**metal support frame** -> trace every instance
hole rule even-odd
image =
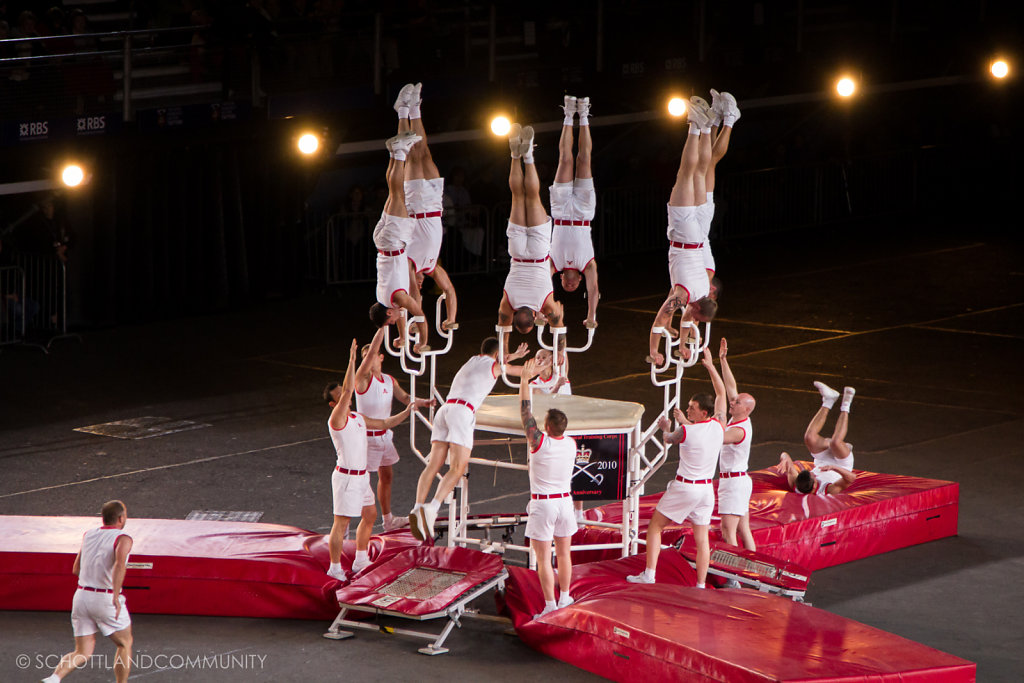
[[[480,614],[474,610],[467,608],[468,604],[485,593],[495,588],[502,592],[509,572],[503,569],[500,573],[487,581],[474,587],[457,598],[443,610],[425,615],[413,616],[399,612],[365,605],[340,604],[341,610],[322,637],[335,640],[344,640],[354,636],[354,632],[342,630],[341,626],[382,633],[403,635],[431,641],[428,645],[418,649],[419,653],[432,656],[450,652],[444,644],[454,627],[462,628],[461,617],[503,622],[511,624],[510,620],[500,617]],[[355,611],[390,616],[417,621],[426,621],[441,618],[448,619],[440,633],[436,633],[371,624],[346,618],[350,611]]]

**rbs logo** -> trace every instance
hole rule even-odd
[[[48,135],[48,121],[37,122],[23,123],[19,124],[19,137],[32,137]]]
[[[92,132],[105,130],[105,116],[93,116],[91,117],[79,117],[77,120],[77,132]]]

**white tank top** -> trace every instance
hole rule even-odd
[[[460,399],[472,405],[474,410],[479,409],[485,399],[493,389],[496,379],[493,371],[497,363],[496,359],[486,355],[477,355],[470,359],[462,366],[453,379],[447,398],[449,400]]]
[[[573,469],[576,457],[576,444],[574,439],[566,436],[554,437],[542,433],[540,446],[530,454],[529,468],[530,488],[532,494],[553,494],[570,492]]]
[[[350,411],[346,424],[341,430],[336,430],[329,425],[329,430],[337,455],[337,466],[347,469],[359,471],[367,469],[367,441],[365,420],[359,413]]]
[[[117,541],[120,536],[127,536],[122,529],[104,526],[84,532],[80,559],[79,584],[86,587],[106,589],[113,589],[113,573],[115,561],[115,549]]]
[[[695,480],[713,479],[718,458],[723,445],[724,431],[723,425],[715,419],[710,419],[685,427],[684,438],[680,446],[680,459],[676,474],[684,479]]]
[[[545,394],[551,394],[560,377],[557,379],[553,370],[551,374],[546,380],[539,375],[529,382],[533,388]],[[571,388],[569,380],[567,379],[559,389],[557,393],[561,395],[571,395]],[[560,375],[565,377],[565,364],[563,363],[560,369]]]
[[[391,416],[392,400],[394,396],[394,380],[392,376],[383,373],[381,380],[372,375],[365,393],[356,392],[356,406],[359,413],[367,417],[383,420]]]
[[[748,469],[751,442],[752,438],[752,424],[749,417],[736,422],[730,423],[726,426],[725,431],[734,428],[742,429],[744,433],[743,439],[739,443],[731,444],[723,444],[720,455],[720,462],[719,466],[720,472],[742,472]]]

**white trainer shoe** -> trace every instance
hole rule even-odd
[[[590,97],[584,97],[582,98],[577,98],[576,109],[577,113],[582,117],[589,116],[590,106]]]
[[[347,577],[346,572],[342,569],[334,570],[328,568],[327,575],[340,581],[346,581]]]
[[[840,394],[839,392],[831,388],[819,381],[814,381],[813,384],[821,395],[823,399],[834,401],[839,398]]]
[[[526,126],[522,128],[521,135],[520,153],[524,155],[532,151],[534,144],[535,131],[532,126]]]
[[[725,582],[724,587],[729,588],[742,588],[742,586],[736,579],[730,579]]]
[[[409,98],[409,105],[420,104],[422,103],[422,98],[421,93],[423,84],[420,82],[414,84]]]
[[[577,99],[575,96],[565,95],[563,99],[563,103],[562,108],[565,115],[569,116],[577,112]]]
[[[352,571],[354,575],[359,573],[371,564],[370,559],[365,559],[367,560],[361,562],[358,560],[354,561],[352,565]]]
[[[567,607],[571,605],[575,602],[573,598],[566,593],[561,595],[557,604],[557,609],[561,609]]]
[[[520,158],[522,126],[518,123],[512,123],[510,128],[508,141],[513,158]]]
[[[654,584],[656,580],[647,578],[646,573],[642,572],[637,575],[630,575],[626,577],[626,581],[630,583],[639,584]]]
[[[396,151],[403,151],[407,154],[414,145],[423,138],[411,130],[395,136],[389,139],[390,145],[389,150],[393,153]]]
[[[557,606],[555,607],[545,606],[541,613],[533,615],[533,618],[536,619],[540,618],[556,610]]]
[[[723,91],[720,95],[722,102],[720,113],[721,112],[723,119],[729,116],[734,123],[737,120],[742,116],[739,107],[738,109],[736,98],[729,93]]]
[[[435,536],[434,524],[437,517],[437,513],[432,506],[424,505],[419,511],[421,526],[421,531],[427,539],[433,540]]]
[[[401,88],[394,104],[394,108],[397,112],[400,108],[409,106],[413,100],[411,99],[416,87],[414,84],[410,83]]]
[[[688,117],[690,121],[696,124],[701,128],[706,128],[711,126],[711,122],[710,107],[704,99],[698,96],[692,96],[689,101],[688,112]]]
[[[388,532],[403,528],[409,525],[409,519],[404,517],[392,517],[392,519],[383,525],[384,532]]]

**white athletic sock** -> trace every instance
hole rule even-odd
[[[398,119],[406,119],[410,118],[410,108],[407,106],[401,106],[397,111]]]
[[[852,395],[848,396],[844,394],[841,402],[840,411],[849,413],[853,399]]]
[[[705,589],[705,583],[697,583],[696,586],[696,588],[701,589]]]
[[[558,600],[557,605],[558,608],[562,608],[568,606],[574,602],[569,593],[567,591],[561,593]]]
[[[400,161],[405,161],[407,156],[406,150],[399,150],[394,150],[392,156],[395,160]]]
[[[732,128],[736,120],[735,116],[731,114],[726,114],[723,118],[723,125],[727,127]]]
[[[418,502],[416,503],[415,503],[409,514],[411,515],[416,513],[423,505],[423,504]]]
[[[522,155],[523,163],[530,164],[534,164],[534,157],[533,150],[532,146],[527,152]]]
[[[700,133],[706,135],[710,135],[711,131],[711,127],[710,126],[705,128],[700,129]]]
[[[435,513],[437,513],[441,505],[441,501],[435,499],[430,502],[424,505],[424,507],[428,507]]]
[[[589,115],[581,113],[579,116],[579,126],[589,126]]]
[[[42,683],[60,683],[61,680],[56,674],[52,674],[44,679],[42,679]]]
[[[357,550],[354,559],[354,563],[360,563],[368,561],[368,551],[361,551]]]
[[[340,563],[330,563],[330,567],[329,570],[333,572],[341,572],[342,568]]]
[[[556,602],[553,600],[545,600],[545,610],[553,610],[557,608]]]
[[[644,576],[649,580],[654,581],[656,576],[656,569],[645,568],[644,572]]]
[[[827,409],[831,410],[835,403],[838,397],[823,397],[822,402],[822,406]]]
[[[417,119],[422,118],[421,107],[420,103],[416,103],[410,105],[408,109],[408,119]]]
[[[573,114],[569,113],[564,115],[563,126],[567,126],[572,127],[574,118]]]
[[[693,135],[700,135],[700,127],[695,122],[689,122],[689,129],[688,134]]]
[[[384,513],[382,516],[382,523],[386,526],[392,523],[393,517],[392,513]]]

